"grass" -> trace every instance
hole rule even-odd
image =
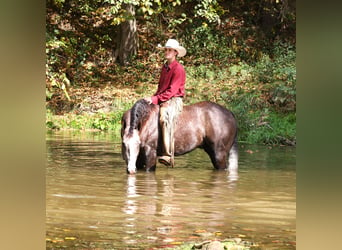
[[[100,113],[90,114],[85,114],[79,115],[71,113],[67,113],[63,115],[54,115],[50,112],[47,112],[46,120],[46,124],[47,128],[52,129],[64,129],[87,130],[92,130],[111,131],[115,131],[115,133],[119,133],[120,128],[121,124],[121,117],[123,112]]]

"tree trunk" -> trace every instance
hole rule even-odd
[[[138,41],[137,38],[137,32],[135,14],[135,9],[133,4],[127,4],[125,9],[128,17],[126,21],[120,24],[119,31],[117,35],[117,44],[116,49],[114,55],[114,61],[118,60],[121,65],[125,65],[130,62],[131,57],[137,54]]]

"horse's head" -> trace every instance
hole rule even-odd
[[[122,121],[121,135],[122,139],[122,153],[123,157],[126,162],[127,166],[127,172],[131,174],[136,173],[137,169],[136,165],[140,149],[141,143],[140,135],[147,131],[143,129],[149,117],[151,110],[151,105],[143,99],[136,102],[131,109],[126,112],[123,116]],[[141,161],[138,165],[142,165]]]
[[[137,169],[136,168],[136,161],[139,154],[140,147],[140,143],[141,143],[138,130],[134,129],[131,134],[129,132],[128,128],[126,133],[124,133],[122,141],[122,153],[127,165],[127,172],[131,174],[132,174],[136,173]]]

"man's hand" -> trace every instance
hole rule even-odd
[[[146,97],[143,99],[149,103],[147,104],[152,104],[152,98],[150,97]]]

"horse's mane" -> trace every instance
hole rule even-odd
[[[146,119],[151,110],[151,106],[146,100],[142,99],[140,99],[134,104],[131,110],[130,120],[130,124],[129,133],[132,134],[134,129],[139,129],[139,128],[144,120]]]

